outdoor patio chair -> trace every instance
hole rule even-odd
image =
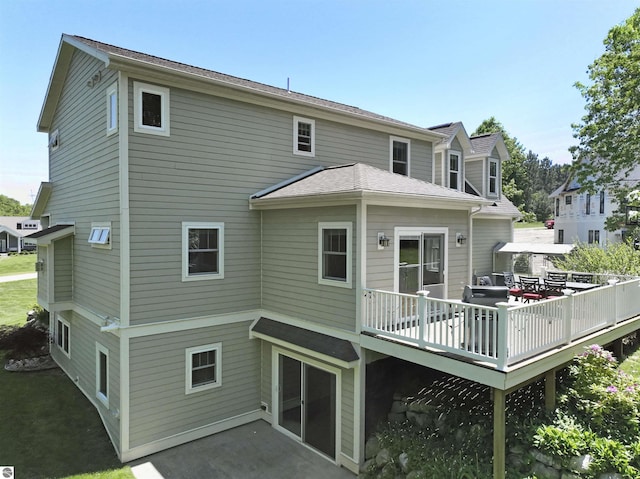
[[[593,281],[593,276],[592,274],[580,273],[572,273],[572,280],[573,282],[582,283],[592,283]]]
[[[509,295],[514,297],[517,302],[519,297],[522,297],[523,292],[518,282],[516,282],[513,272],[503,272],[505,286],[509,287]]]
[[[566,289],[566,281],[549,279],[545,279],[544,282],[543,294],[546,299],[551,299],[564,296],[563,290]]]
[[[522,293],[523,302],[528,303],[532,300],[538,301],[544,299],[544,293],[541,287],[540,280],[536,277],[530,277],[520,276],[519,278],[522,289],[523,295]]]
[[[568,273],[566,272],[547,272],[547,279],[557,281],[565,281],[565,283],[568,279]]]

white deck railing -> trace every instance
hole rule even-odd
[[[365,288],[363,302],[362,332],[371,333],[419,347],[450,353],[491,364],[499,370],[505,370],[507,366],[552,349],[640,314],[640,278],[604,286],[558,298],[526,304],[512,305],[500,303],[495,307],[481,306],[460,301],[428,298],[428,293],[422,292],[417,295],[402,294]]]

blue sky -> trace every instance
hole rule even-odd
[[[510,0],[458,1],[330,0],[316,1],[118,0],[102,1],[0,0],[0,193],[29,204],[41,181],[47,181],[47,134],[35,132],[37,122],[62,32],[69,33],[284,88],[289,77],[292,90],[356,106],[424,127],[460,120],[471,134],[484,119],[494,115],[526,148],[559,164],[571,161],[567,148],[575,143],[570,126],[583,116],[585,102],[573,85],[577,81],[587,82],[586,67],[605,51],[602,42],[611,27],[629,17],[640,4],[639,0]]]

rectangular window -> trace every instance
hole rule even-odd
[[[118,104],[117,87],[117,83],[112,84],[107,90],[107,135],[111,135],[117,131],[118,121]]]
[[[494,160],[490,160],[489,163],[489,194],[494,196],[498,194],[498,162]]]
[[[315,120],[294,116],[293,121],[293,154],[314,157],[315,155]]]
[[[170,97],[168,88],[138,82],[134,82],[134,131],[165,136],[169,136],[170,132],[169,109]]]
[[[591,213],[591,194],[586,192],[585,214],[588,215],[592,214]]]
[[[220,279],[224,277],[224,223],[182,222],[183,238],[183,281],[207,279]]]
[[[560,229],[559,231],[558,229],[558,243],[560,244],[564,244],[564,230]]]
[[[105,407],[109,408],[109,352],[107,348],[96,342],[96,396]]]
[[[391,171],[394,173],[406,176],[410,175],[410,140],[394,137],[390,137],[390,143]]]
[[[588,242],[589,244],[593,244],[594,242],[594,230],[589,230],[588,233]]]
[[[599,212],[600,214],[604,214],[605,212],[605,194],[604,190],[600,192],[600,199]]]
[[[460,188],[459,182],[460,176],[460,155],[457,153],[449,153],[449,188],[459,190]]]
[[[63,319],[60,315],[56,314],[55,325],[55,342],[57,347],[68,357],[70,357],[70,323]]]
[[[107,249],[111,249],[111,233],[110,235],[111,225],[109,221],[105,223],[92,223],[91,230],[89,235],[88,242],[93,247]]]
[[[558,198],[556,198],[555,203],[555,216],[558,217],[560,213],[560,199]]]
[[[351,223],[319,223],[319,284],[325,284],[346,287],[351,287],[351,264],[352,252],[351,254],[352,228]]]
[[[190,394],[196,392],[207,390],[221,386],[221,343],[215,343],[186,349],[185,367],[186,381],[186,386],[185,393]]]
[[[600,244],[600,231],[598,230],[594,230],[594,243]]]
[[[571,195],[567,195],[565,198],[565,204],[567,205],[571,205],[572,203],[572,197]]]

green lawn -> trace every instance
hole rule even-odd
[[[36,279],[23,280],[0,283],[0,325],[22,325],[26,320],[26,314],[36,303]]]
[[[515,228],[517,229],[536,228],[540,228],[544,227],[544,223],[542,222],[524,223],[526,222],[516,222],[515,224]]]
[[[37,254],[26,254],[22,255],[0,256],[0,276],[24,273],[28,273],[35,272],[35,263],[37,258]]]

